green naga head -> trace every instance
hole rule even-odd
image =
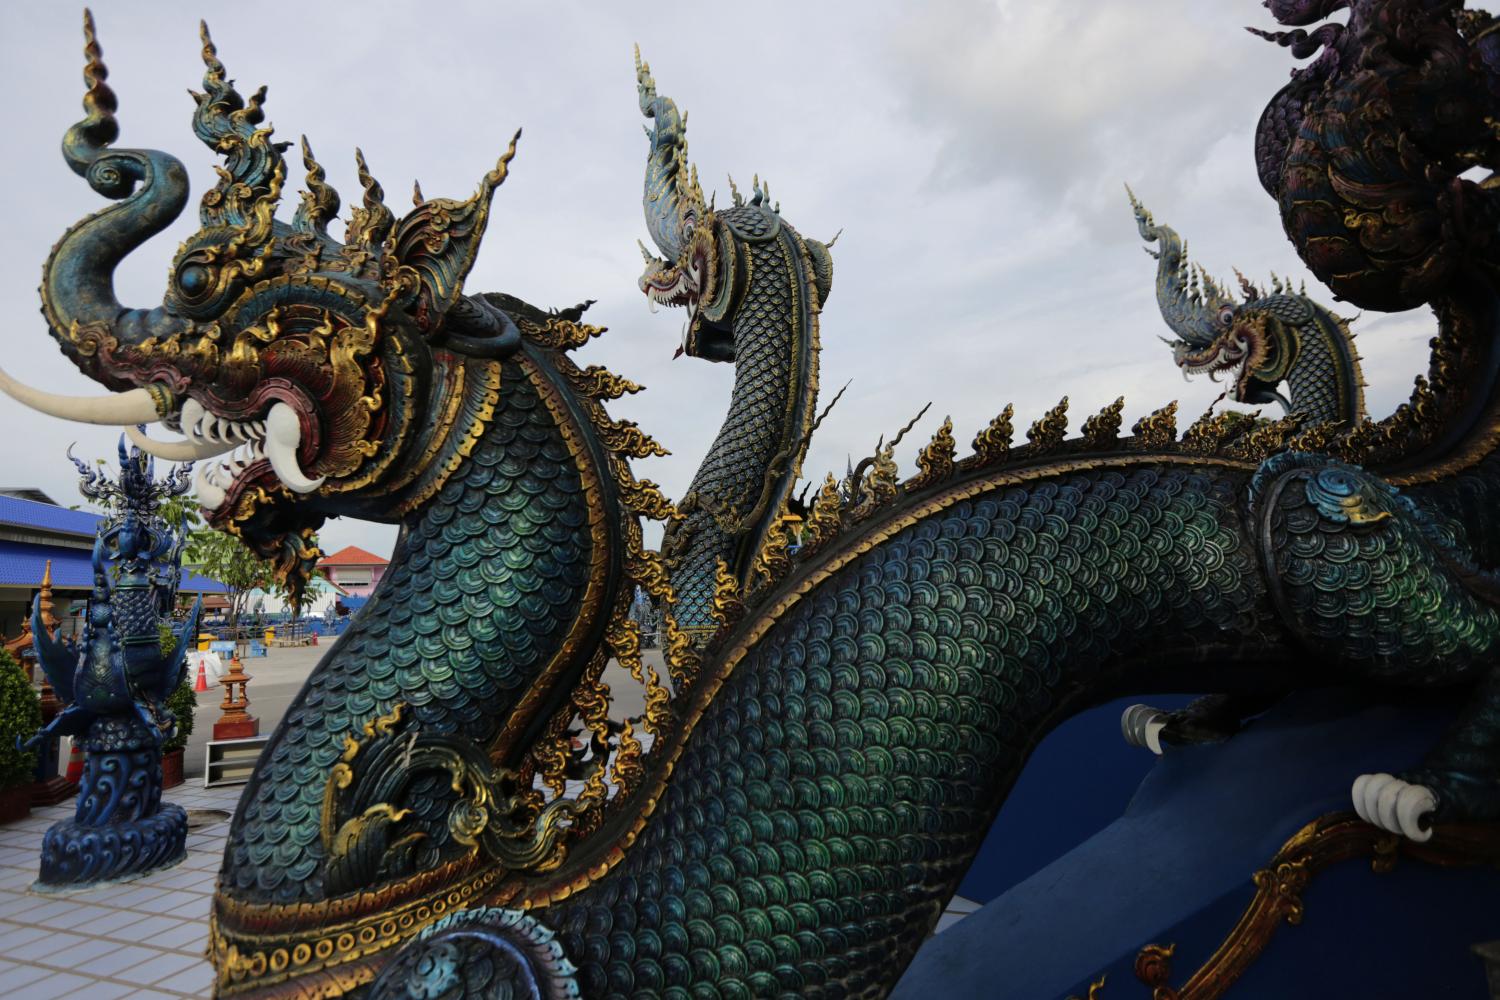
[[[85,11],[85,117],[66,132],[62,151],[70,167],[113,203],[69,228],[46,261],[41,291],[44,315],[53,338],[82,372],[115,392],[104,398],[57,397],[3,377],[0,387],[26,404],[61,418],[132,426],[160,421],[186,439],[172,443],[153,441],[131,427],[136,443],[162,458],[199,460],[196,492],[214,525],[234,532],[288,568],[316,556],[306,539],[326,515],[380,516],[369,498],[392,489],[389,475],[442,395],[441,370],[465,357],[503,358],[519,346],[518,328],[500,309],[460,293],[487,224],[492,194],[505,178],[515,141],[467,200],[422,199],[400,220],[385,206],[381,189],[356,153],[364,195],[339,242],[326,229],[341,203],[303,139],[307,189],[290,224],[274,218],[285,177],[284,148],[263,124],[264,87],[245,100],[235,89],[203,28],[204,93],[194,93],[193,130],[223,161],[216,184],[199,201],[200,229],[183,243],[172,262],[161,305],[129,309],[115,298],[112,275],[122,258],[174,221],[188,201],[188,182],[182,163],[164,152],[117,148],[116,98],[108,86],[90,15]]]
[[[734,191],[734,206],[721,213],[705,200],[695,167],[689,161],[685,118],[671,98],[658,94],[649,66],[641,61],[638,47],[635,56],[640,111],[654,123],[645,130],[650,143],[644,186],[643,204],[647,228],[662,258],[641,247],[645,268],[638,284],[651,303],[687,308],[682,340],[676,352],[713,361],[734,362],[736,353],[733,323],[735,312],[753,279],[736,236],[758,238],[780,227],[779,217],[770,225],[743,224],[750,215],[778,216],[766,187],[757,178],[748,201]],[[825,302],[831,289],[832,261],[827,244],[802,238],[819,303]]]
[[[1273,295],[1266,295],[1241,277],[1245,300],[1240,301],[1199,266],[1188,261],[1185,242],[1171,227],[1155,223],[1152,216],[1127,188],[1141,238],[1158,245],[1146,251],[1158,260],[1156,291],[1160,312],[1176,339],[1161,338],[1172,348],[1174,360],[1185,376],[1204,373],[1217,380],[1220,375],[1232,376],[1227,395],[1237,402],[1255,405],[1278,402],[1290,410],[1289,401],[1278,391],[1299,355],[1299,340],[1294,321],[1312,318],[1308,300],[1285,293],[1278,284]]]

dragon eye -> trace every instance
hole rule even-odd
[[[1220,311],[1218,319],[1221,324],[1226,326],[1230,324],[1234,318],[1235,310],[1231,307],[1226,306]]]
[[[208,268],[200,264],[191,264],[181,269],[178,275],[178,284],[185,296],[195,298],[208,291],[211,283],[211,276]]]

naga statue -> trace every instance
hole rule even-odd
[[[1439,324],[1430,374],[1391,418],[1351,425],[1208,414],[1177,436],[1175,403],[1157,409],[1122,438],[1120,399],[1069,432],[1066,397],[1017,440],[1009,406],[980,431],[963,457],[946,419],[902,482],[888,444],[812,499],[795,560],[768,529],[748,589],[715,557],[714,635],[695,645],[678,624],[668,563],[640,546],[639,515],[681,522],[681,514],[624,462],[659,450],[637,427],[607,417],[601,403],[634,385],[568,356],[601,330],[502,295],[464,295],[462,285],[510,152],[467,201],[424,200],[398,221],[363,166],[364,197],[341,245],[325,233],[337,201],[304,144],[309,188],[291,225],[274,219],[284,164],[262,121],[261,94],[241,100],[204,35],[207,73],[194,127],[227,160],[157,309],[123,309],[109,290],[112,267],[186,204],[182,167],[164,153],[115,149],[114,102],[89,28],[85,118],[64,140],[69,163],[115,205],[69,229],[45,268],[43,309],[53,336],[84,373],[118,393],[101,401],[50,397],[7,379],[6,391],[57,416],[131,423],[159,418],[188,440],[149,445],[165,455],[237,454],[206,473],[209,519],[273,556],[293,579],[313,556],[306,532],[334,513],[402,523],[398,552],[376,595],[319,665],[270,742],[236,814],[220,876],[210,941],[219,997],[884,996],[932,929],[1034,745],[1064,717],[1124,693],[1196,690],[1250,698],[1335,682],[1385,689],[1465,688],[1470,705],[1423,760],[1390,760],[1394,774],[1350,775],[1358,814],[1410,842],[1500,817],[1499,561],[1500,419],[1494,193],[1462,175],[1500,162],[1493,131],[1500,77],[1491,20],[1433,0],[1276,0],[1276,18],[1300,27],[1349,6],[1348,23],[1274,35],[1303,56],[1325,51],[1271,102],[1256,140],[1261,175],[1303,260],[1341,298],[1367,310],[1431,305]],[[727,348],[711,261],[672,254],[693,240],[679,231],[659,288],[681,283],[701,355]],[[644,679],[651,748],[611,719],[600,673],[611,655]],[[636,584],[662,604],[669,686],[643,668],[627,606]],[[792,429],[760,472],[770,505],[801,436]],[[587,750],[571,754],[566,731],[576,717],[591,734]],[[743,237],[698,236],[703,256]],[[666,200],[687,198],[676,159]],[[749,500],[705,493],[706,509]]]
[[[1245,300],[1239,303],[1227,289],[1186,257],[1186,244],[1172,228],[1157,223],[1127,187],[1141,237],[1158,246],[1146,251],[1158,260],[1156,294],[1162,317],[1177,339],[1165,340],[1185,377],[1192,374],[1228,375],[1227,395],[1236,402],[1253,405],[1279,403],[1287,415],[1298,415],[1308,426],[1336,422],[1351,428],[1365,419],[1364,384],[1348,321],[1273,275],[1269,295],[1236,271]],[[1288,392],[1284,397],[1277,389],[1284,382]]]
[[[636,52],[639,109],[653,122],[643,198],[647,228],[665,261],[642,249],[647,264],[638,284],[651,302],[688,309],[678,354],[735,364],[735,380],[727,416],[666,531],[661,550],[670,563],[677,622],[687,636],[701,643],[717,630],[713,604],[720,579],[730,578],[743,590],[769,572],[762,559],[800,470],[813,428],[818,382],[818,316],[832,286],[831,245],[802,237],[785,223],[757,175],[747,200],[730,179],[733,206],[721,212],[707,203],[687,154],[686,123],[672,99],[658,94],[649,70]]]
[[[161,744],[175,732],[176,721],[164,702],[184,678],[186,653],[195,637],[201,598],[178,630],[172,653],[163,652],[160,625],[170,621],[180,579],[185,535],[171,528],[157,510],[161,500],[187,492],[190,466],[180,466],[159,482],[154,477],[154,462],[137,448],[128,449],[121,438],[117,481],[77,460],[83,496],[106,503],[111,512],[99,525],[93,550],[94,584],[81,643],[77,648],[52,636],[44,625],[42,599],[38,596],[31,619],[36,658],[65,707],[31,742],[67,734],[79,742],[85,756],[74,819],[56,823],[44,834],[39,878],[32,888],[40,892],[65,891],[130,879],[177,864],[184,858],[188,816],[180,806],[162,803]]]

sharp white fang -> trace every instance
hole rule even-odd
[[[201,435],[200,424],[205,414],[204,407],[194,399],[188,398],[182,405],[180,416],[180,424],[183,434],[196,445],[205,443]]]
[[[202,443],[187,440],[172,442],[162,442],[151,439],[134,426],[125,427],[125,433],[134,444],[149,454],[170,461],[196,461],[221,454],[230,448],[228,444]]]
[[[212,468],[209,464],[197,466],[194,476],[194,487],[197,498],[201,506],[208,510],[214,510],[223,504],[226,496],[225,490],[214,483],[211,476]]]
[[[297,493],[310,493],[323,484],[325,477],[311,479],[304,474],[299,465],[297,454],[301,436],[300,420],[290,405],[279,402],[273,406],[268,415],[265,454],[277,476],[288,488]]]

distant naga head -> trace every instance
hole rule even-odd
[[[1130,198],[1141,237],[1158,245],[1146,251],[1158,260],[1156,291],[1159,309],[1174,338],[1161,338],[1173,351],[1174,360],[1185,375],[1227,376],[1227,396],[1237,402],[1254,405],[1278,402],[1290,409],[1289,401],[1277,391],[1298,356],[1298,339],[1288,321],[1309,311],[1306,300],[1292,294],[1278,282],[1269,296],[1241,276],[1239,280],[1246,299],[1240,301],[1186,256],[1186,244],[1172,228],[1155,223],[1151,214],[1130,192]]]
[[[677,353],[718,361],[734,360],[733,339],[724,324],[730,308],[731,282],[723,280],[716,212],[705,200],[696,169],[689,163],[685,119],[671,98],[658,94],[648,66],[636,51],[639,109],[654,125],[646,130],[650,143],[643,200],[647,229],[665,259],[655,257],[642,245],[645,268],[638,285],[652,303],[687,308],[688,316]]]
[[[705,199],[695,167],[689,161],[685,118],[671,98],[658,94],[649,66],[641,61],[638,48],[635,60],[640,111],[654,123],[645,130],[650,144],[642,198],[647,228],[662,258],[641,245],[645,266],[638,285],[651,303],[688,309],[678,353],[713,361],[732,362],[736,358],[735,313],[756,278],[746,260],[745,240],[768,240],[784,226],[764,184],[756,177],[749,198],[743,197],[730,181],[734,204],[721,212]],[[828,244],[798,236],[819,304],[826,302],[831,287],[832,261]]]
[[[199,201],[200,230],[183,243],[172,262],[162,303],[154,308],[128,308],[115,299],[112,276],[121,259],[172,222],[186,206],[189,184],[181,162],[161,151],[113,148],[119,129],[91,16],[85,11],[85,115],[62,139],[65,160],[95,191],[116,202],[69,228],[46,261],[40,295],[51,334],[80,370],[115,393],[103,398],[58,397],[29,388],[0,373],[0,387],[32,407],[69,419],[127,425],[161,422],[187,439],[173,443],[153,442],[133,430],[135,441],[163,458],[201,460],[194,486],[212,524],[235,532],[286,566],[316,556],[307,539],[324,516],[356,510],[358,499],[388,486],[388,473],[415,435],[435,397],[432,351],[436,346],[460,356],[505,357],[519,346],[519,332],[509,317],[480,298],[461,295],[486,227],[492,195],[505,178],[515,139],[468,200],[414,198],[415,208],[398,220],[356,150],[363,195],[339,242],[326,229],[341,205],[305,138],[301,145],[307,188],[289,225],[274,217],[285,179],[284,149],[263,124],[264,88],[243,99],[227,76],[205,26],[202,31],[203,93],[196,93],[192,125],[197,136],[223,159],[217,182]]]

